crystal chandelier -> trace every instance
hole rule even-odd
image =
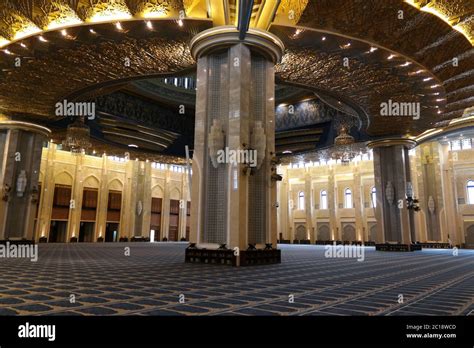
[[[334,146],[319,151],[319,160],[327,161],[330,160],[339,161],[343,165],[347,165],[358,156],[368,152],[365,143],[355,142],[355,138],[348,133],[351,128],[350,120],[336,120],[336,128],[339,129],[337,137],[334,138]]]
[[[355,157],[361,153],[361,148],[355,144],[355,140],[348,132],[347,127],[343,126],[340,129],[338,136],[334,140],[334,147],[330,151],[330,157],[334,160],[340,160],[342,165],[348,165]]]
[[[67,132],[65,140],[63,140],[62,144],[64,148],[69,149],[73,155],[79,155],[84,154],[87,149],[91,147],[90,138],[90,131],[89,126],[85,125],[83,117],[79,117],[67,127]]]

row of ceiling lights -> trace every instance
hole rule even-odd
[[[408,74],[415,75],[420,74],[426,72],[426,70],[421,69]],[[365,52],[368,54],[375,52],[379,48],[371,46],[369,50]],[[406,67],[411,66],[412,62],[407,61],[404,63],[399,65],[399,67]],[[297,29],[292,37],[296,38],[302,31],[302,29]],[[350,47],[351,43],[349,42],[339,47],[342,49],[346,49]],[[434,78],[430,76],[422,79],[424,83],[430,81]],[[387,60],[391,60],[398,56],[394,54],[390,54],[387,58]],[[430,89],[433,89],[441,87],[438,83],[433,85],[429,86]],[[445,98],[438,98],[435,102],[441,102],[445,100]],[[322,35],[321,41],[326,41],[327,37]],[[440,94],[440,92],[435,92],[431,94],[436,96]],[[441,114],[441,110],[438,110],[437,114]],[[439,108],[439,106],[435,106],[435,108]],[[424,94],[419,96],[425,96]]]
[[[114,23],[115,28],[119,31],[124,31],[124,29],[121,22],[119,21]],[[153,30],[154,29],[152,21],[148,20],[144,22],[149,30]],[[70,37],[69,36],[67,29],[62,29],[60,32],[62,36],[66,37]],[[45,43],[49,41],[43,37],[45,36],[41,35],[38,35],[38,40]],[[178,21],[177,19],[177,23],[181,28],[184,24],[183,20],[179,19]],[[8,49],[4,49],[3,52],[9,55],[13,55],[13,53]],[[95,35],[97,33],[94,29],[90,28],[89,31],[90,33]],[[28,48],[27,47],[24,43],[20,43],[20,46],[24,48]]]

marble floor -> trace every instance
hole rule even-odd
[[[248,315],[474,315],[474,250],[460,250],[456,257],[451,250],[426,250],[408,253],[378,252],[372,247],[364,248],[365,258],[361,263],[354,258],[326,258],[324,246],[306,245],[282,245],[282,264],[235,268],[228,266],[184,264],[184,250],[187,243],[96,243],[92,244],[40,244],[38,262],[32,262],[28,259],[0,259],[0,315]],[[125,255],[126,247],[130,247],[130,256]]]

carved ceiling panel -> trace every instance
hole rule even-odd
[[[189,27],[178,29],[175,22],[161,22],[161,31],[140,35],[144,23],[126,23],[130,26],[124,26],[127,36],[110,29],[111,24],[94,26],[94,35],[86,28],[75,28],[69,31],[69,37],[62,37],[60,33],[54,32],[43,35],[46,43],[33,38],[24,41],[25,48],[19,45],[9,48],[12,54],[4,56],[0,61],[0,112],[19,115],[39,115],[54,118],[54,107],[55,103],[85,88],[120,79],[135,78],[161,74],[173,74],[193,67],[195,63],[189,52],[188,43],[192,35],[187,30],[207,27],[207,22],[201,23],[192,22]],[[21,64],[18,68],[15,64],[19,57]]]
[[[383,59],[391,53],[380,48],[370,53],[371,46],[364,43],[310,30],[299,32],[287,27],[278,27],[274,26],[272,30],[283,40],[287,49],[282,61],[276,68],[277,76],[282,80],[333,92],[351,100],[362,107],[370,118],[369,134],[375,136],[395,134],[416,134],[427,128],[431,127],[439,118],[438,111],[443,109],[444,103],[444,92],[442,87],[437,84],[436,79],[416,63],[395,57],[389,60]],[[411,117],[392,117],[388,123],[386,116],[381,116],[381,103],[389,103],[389,101],[403,103],[420,103],[420,118],[415,120]],[[393,127],[393,122],[397,122],[397,127]]]
[[[337,33],[364,40],[392,50],[412,59],[436,74],[443,84],[448,94],[448,104],[445,113],[440,117],[446,119],[462,116],[464,109],[472,105],[471,91],[474,85],[474,16],[474,2],[467,0],[409,0],[405,1],[395,0],[348,0],[342,1],[318,0],[309,2],[298,24],[299,26]]]

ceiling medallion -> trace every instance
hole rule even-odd
[[[64,148],[70,150],[73,155],[81,155],[85,153],[87,149],[91,148],[90,135],[90,130],[88,126],[84,122],[84,118],[78,117],[74,122],[69,125],[68,124],[66,137],[63,141],[62,144]]]

